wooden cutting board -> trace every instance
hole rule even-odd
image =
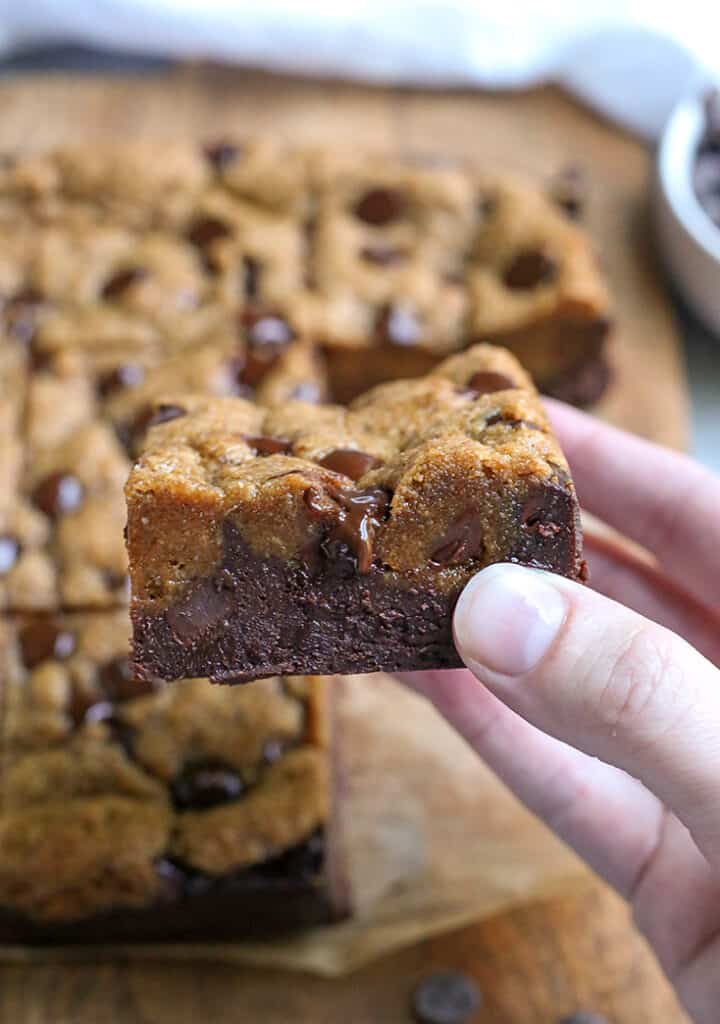
[[[137,78],[49,75],[4,79],[0,84],[0,148],[131,136],[209,138],[227,134],[271,133],[292,141],[337,141],[390,151],[438,152],[546,177],[571,161],[586,167],[592,192],[586,222],[595,236],[616,300],[618,328],[613,348],[616,383],[599,411],[611,421],[664,443],[683,448],[687,440],[687,394],[674,321],[656,266],[646,208],[649,159],[643,147],[551,88],[520,94],[432,93],[276,78],[268,75],[197,66],[172,74]],[[0,967],[0,1024],[288,1024],[380,1024],[411,1021],[408,998],[414,983],[431,969],[451,965],[475,976],[486,998],[477,1022],[492,1024],[553,1024],[561,1015],[582,1007],[606,1014],[611,1024],[677,1024],[685,1019],[642,941],[635,935],[625,906],[597,882],[559,901],[529,907],[422,944],[338,981],[219,965],[146,964],[13,966]]]

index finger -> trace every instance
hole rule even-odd
[[[712,607],[720,607],[720,479],[688,457],[662,448],[604,423],[558,402],[547,400],[546,404],[552,423],[570,464],[581,504],[609,524],[653,552],[669,577]]]

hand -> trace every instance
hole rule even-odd
[[[454,619],[456,645],[470,671],[417,673],[403,678],[428,697],[520,798],[630,901],[635,917],[689,1012],[699,1024],[716,1024],[720,1018],[720,546],[720,480],[685,457],[667,452],[555,403],[548,403],[554,425],[568,456],[582,503],[587,509],[652,552],[653,561],[611,540],[587,537],[590,588],[541,571],[510,565],[494,565],[475,576],[460,597]]]

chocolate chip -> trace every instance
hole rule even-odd
[[[295,332],[284,317],[278,314],[270,312],[260,312],[253,310],[245,310],[241,317],[241,325],[244,331],[244,336],[250,345],[261,347],[283,347],[289,344],[295,337]]]
[[[267,456],[277,454],[286,454],[290,452],[292,448],[292,443],[286,440],[265,436],[251,436],[245,435],[244,439],[249,446],[255,450],[256,454],[263,456]]]
[[[95,701],[86,705],[85,709],[82,713],[82,721],[78,721],[74,713],[72,716],[77,725],[85,723],[87,724],[106,723],[114,717],[114,705],[109,701]]]
[[[456,971],[445,970],[434,972],[416,986],[412,998],[412,1006],[416,1020],[424,1024],[465,1024],[477,1011],[481,1004],[481,995],[474,981],[466,975]]]
[[[128,289],[148,277],[148,270],[139,266],[134,266],[121,269],[108,279],[101,290],[101,297],[106,300],[112,300],[118,298]]]
[[[188,880],[188,874],[178,865],[169,859],[160,857],[153,864],[158,882],[156,897],[160,902],[173,902],[181,898],[186,891]]]
[[[288,396],[290,400],[302,401],[312,404],[317,404],[322,400],[323,396],[320,387],[316,382],[301,382],[292,389]]]
[[[177,809],[203,810],[239,799],[245,791],[244,782],[235,770],[220,762],[208,762],[189,763],[173,780],[170,786],[173,801]]]
[[[272,764],[279,760],[287,751],[293,745],[286,740],[278,738],[273,738],[264,742],[262,750],[262,760],[267,764]]]
[[[215,171],[220,172],[224,170],[238,159],[242,155],[243,147],[237,144],[224,140],[219,140],[205,146],[203,150],[204,155]]]
[[[558,172],[550,181],[548,187],[548,193],[553,202],[563,210],[570,219],[579,220],[582,215],[587,198],[587,182],[583,169],[576,165],[570,165]]]
[[[43,293],[32,287],[27,287],[18,292],[5,304],[4,317],[7,334],[14,339],[25,344],[30,344],[34,339],[40,315],[46,302],[46,298]]]
[[[486,220],[496,212],[498,205],[497,197],[488,194],[484,194],[479,197],[477,205],[478,213],[482,220]]]
[[[54,519],[77,509],[82,503],[84,496],[84,489],[80,480],[72,474],[61,470],[48,475],[37,484],[32,495],[34,503],[49,518]]]
[[[207,216],[199,218],[192,222],[186,234],[187,239],[199,249],[204,250],[218,240],[231,236],[232,230],[228,224],[216,217]]]
[[[442,567],[462,564],[471,559],[481,558],[485,551],[484,536],[484,523],[482,514],[473,510],[468,510],[451,523],[430,556],[430,560],[435,564]]]
[[[319,460],[319,465],[331,471],[345,475],[355,481],[372,469],[379,466],[383,463],[374,456],[364,452],[352,449],[335,449]]]
[[[363,247],[360,251],[361,258],[367,262],[381,266],[388,266],[397,264],[402,262],[407,258],[407,254],[404,250],[388,245],[376,244]]]
[[[556,277],[558,269],[557,263],[543,247],[522,249],[506,269],[502,279],[508,288],[521,290],[533,288],[550,282]]]
[[[98,393],[105,398],[117,392],[138,386],[142,382],[145,372],[143,367],[139,364],[127,363],[118,366],[104,373],[98,377],[97,386]]]
[[[353,210],[354,214],[358,219],[375,226],[384,226],[398,219],[404,214],[406,207],[406,198],[399,190],[388,188],[375,188],[366,192],[355,205]]]
[[[179,405],[168,403],[161,403],[155,407],[146,424],[147,429],[179,418],[187,414],[187,410]]]
[[[110,700],[116,702],[128,700],[148,694],[153,692],[155,688],[151,682],[139,679],[133,675],[128,656],[116,656],[98,667],[98,681],[103,694]]]
[[[0,534],[0,576],[6,575],[10,571],[17,561],[21,552],[21,546],[17,538],[9,534]]]
[[[317,570],[319,561],[318,552],[340,572],[367,574],[373,568],[376,531],[389,514],[391,497],[385,490],[373,488],[355,491],[345,491],[327,484],[323,489],[310,487],[304,492],[303,499],[311,520],[322,522],[323,529],[318,542],[309,544],[303,554],[303,559],[307,568],[312,571]]]
[[[382,341],[402,347],[410,347],[415,345],[420,341],[422,333],[422,324],[412,309],[406,306],[395,304],[388,304],[380,311],[376,324],[376,333]]]
[[[258,297],[261,266],[258,261],[246,256],[243,260],[243,290],[244,296],[250,301],[255,301]]]
[[[559,1019],[558,1024],[608,1024],[607,1019],[604,1017],[594,1013],[585,1011],[579,1011]]]
[[[211,578],[200,578],[193,583],[183,596],[168,608],[166,615],[168,625],[175,635],[174,639],[178,644],[191,643],[226,617],[229,608],[230,596],[223,589],[218,589]]]
[[[40,618],[29,621],[21,630],[19,634],[19,641],[23,662],[27,668],[31,669],[47,659],[64,660],[71,656],[76,646],[76,638],[73,632],[61,626],[51,619]]]
[[[507,417],[500,412],[496,412],[487,417],[485,421],[486,427],[490,427],[499,423],[512,428],[517,428],[522,427],[533,430],[542,431],[543,428],[539,425],[527,420]]]
[[[517,385],[511,378],[504,374],[498,372],[487,370],[481,370],[472,375],[467,384],[467,391],[477,396],[515,388]]]
[[[531,532],[536,533],[545,538],[551,537],[560,532],[561,526],[551,520],[547,521],[550,511],[546,505],[547,496],[544,489],[540,488],[526,499],[521,512],[522,525]]]

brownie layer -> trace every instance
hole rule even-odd
[[[342,917],[346,911],[331,900],[325,878],[325,836],[321,830],[305,842],[266,862],[219,878],[212,878],[170,861],[161,861],[156,866],[163,883],[163,898],[141,908],[126,907],[108,910],[78,920],[40,921],[5,908],[0,908],[0,944],[48,945],[207,941],[269,938],[297,929],[329,923]]]
[[[133,646],[136,672],[172,680],[204,673],[217,681],[242,682],[271,675],[310,672],[333,674],[449,668],[462,665],[452,638],[452,612],[467,575],[451,590],[433,589],[427,575],[387,576],[378,567],[360,575],[348,553],[319,544],[324,553],[320,565],[295,564],[271,557],[260,557],[251,550],[230,521],[223,526],[223,559],[216,573],[196,581],[179,601],[155,616],[135,610]],[[558,483],[547,482],[531,485],[522,502],[517,533],[505,559],[574,576],[578,573],[578,526],[572,491]],[[465,532],[459,543],[467,543]]]

